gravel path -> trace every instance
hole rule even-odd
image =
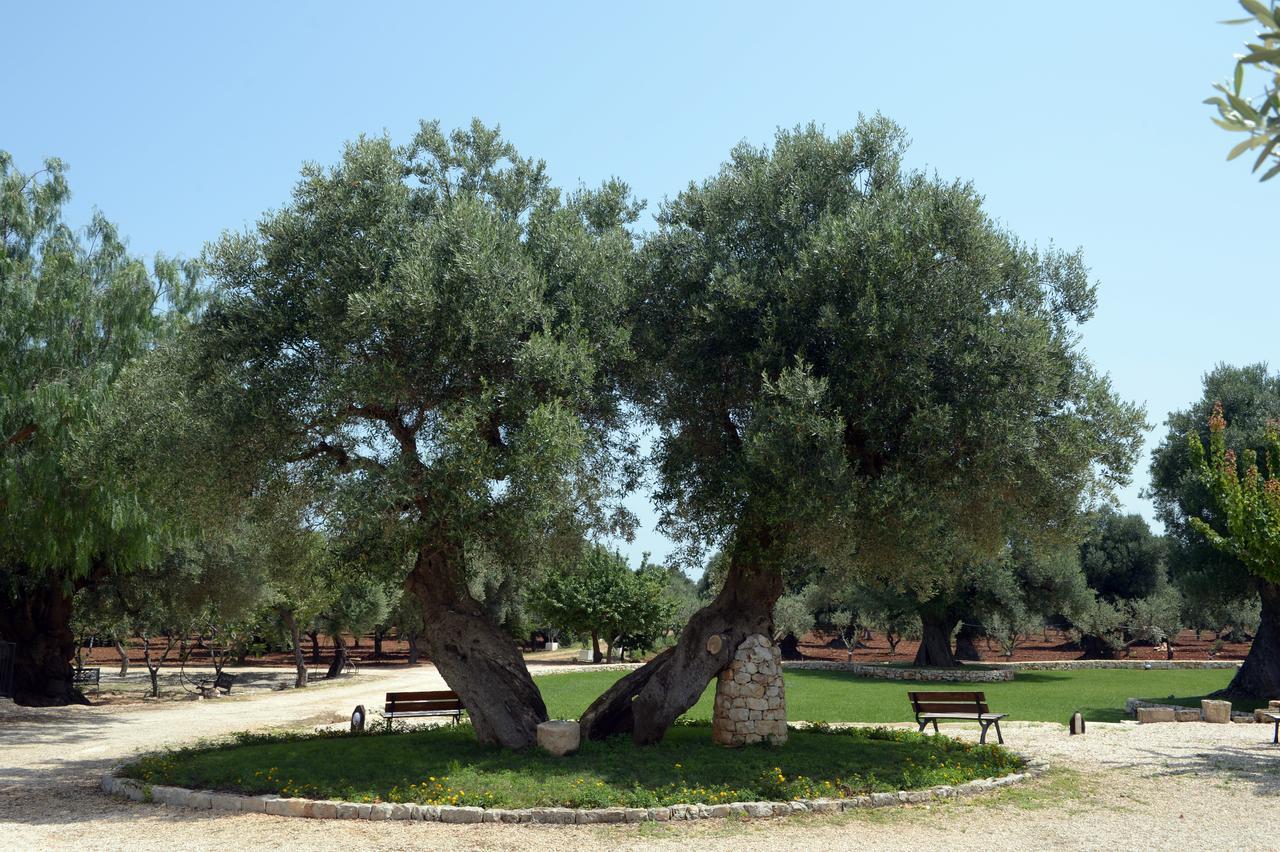
[[[1009,723],[1004,730],[1011,747],[1046,758],[1056,767],[1044,779],[996,794],[944,805],[888,809],[835,817],[809,817],[760,822],[711,821],[689,824],[584,827],[488,826],[300,820],[260,815],[225,815],[115,800],[97,790],[99,775],[138,751],[253,728],[312,726],[344,720],[356,703],[377,707],[388,690],[438,688],[444,685],[433,669],[372,670],[342,684],[249,697],[140,706],[11,711],[0,715],[0,849],[69,848],[86,849],[263,848],[500,849],[698,848],[748,850],[863,848],[987,850],[1064,849],[1280,849],[1280,746],[1271,745],[1269,725],[1091,724],[1085,737],[1068,737],[1061,725]],[[977,732],[955,726],[951,733],[974,738]]]

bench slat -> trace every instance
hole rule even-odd
[[[982,702],[986,701],[984,692],[909,692],[908,694],[911,700],[930,701],[936,700],[947,701],[957,701]]]
[[[918,713],[960,713],[989,712],[989,708],[985,703],[979,704],[975,703],[923,702],[919,702],[916,708]]]
[[[458,696],[455,692],[447,690],[439,690],[435,691],[401,692],[386,693],[386,701],[428,700],[445,699],[458,700]]]
[[[395,702],[386,704],[386,712],[446,711],[460,711],[464,709],[462,704],[458,702]]]

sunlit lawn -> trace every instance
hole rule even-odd
[[[923,683],[870,679],[833,671],[789,670],[785,672],[788,719],[813,721],[902,722],[912,718],[906,692],[939,690],[984,691],[994,712],[1008,713],[1010,720],[1067,722],[1073,713],[1079,711],[1090,721],[1119,721],[1124,718],[1125,699],[1132,697],[1198,707],[1201,698],[1227,685],[1235,671],[1228,669],[1153,670],[1134,669],[1091,669],[1071,671],[1020,671],[1015,681],[999,683]],[[536,678],[552,718],[577,718],[590,703],[623,673],[615,671],[549,674]],[[710,717],[714,683],[688,715],[703,720]],[[1237,703],[1237,709],[1251,709],[1258,705]]]

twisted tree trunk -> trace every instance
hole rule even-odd
[[[455,544],[437,544],[422,547],[405,586],[422,603],[426,638],[431,659],[450,688],[456,692],[468,712],[479,742],[518,749],[534,744],[537,724],[547,720],[546,707],[514,640],[495,623],[468,590],[464,577],[461,547]]]
[[[959,616],[946,611],[938,612],[921,612],[922,632],[920,646],[912,665],[917,667],[946,668],[958,667],[959,663],[952,650],[951,636],[960,620]]]
[[[976,640],[979,636],[979,629],[968,619],[964,619],[960,629],[956,634],[954,655],[957,660],[976,661],[982,661],[982,656],[976,645]]]
[[[674,721],[697,702],[712,679],[729,666],[739,645],[751,634],[773,635],[773,607],[783,590],[781,571],[763,561],[772,541],[768,531],[758,531],[749,544],[735,547],[724,586],[714,600],[693,615],[676,644],[617,682],[590,706],[580,719],[583,735],[599,740],[618,733],[630,732],[635,743],[642,745],[659,742]]]
[[[296,671],[295,680],[295,688],[305,688],[308,683],[308,672],[305,657],[301,647],[301,632],[296,620],[292,611],[286,607],[279,607],[278,612],[280,617],[290,634]]]
[[[120,659],[119,677],[124,678],[128,673],[130,663],[127,650],[121,639],[117,637],[115,640],[115,647]]]
[[[1225,697],[1235,697],[1265,700],[1280,697],[1280,584],[1258,581],[1261,603],[1261,614],[1259,626],[1245,660],[1228,686],[1219,693]]]
[[[332,679],[338,677],[346,666],[347,658],[347,652],[345,642],[339,632],[332,636],[335,647],[334,657],[326,673],[326,679]]]

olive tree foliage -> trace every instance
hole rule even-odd
[[[1259,180],[1266,181],[1280,173],[1280,7],[1273,1],[1269,5],[1259,0],[1240,0],[1240,4],[1250,17],[1225,22],[1260,26],[1253,41],[1246,43],[1244,53],[1238,54],[1231,83],[1215,83],[1214,88],[1220,93],[1204,101],[1217,109],[1219,115],[1212,119],[1218,126],[1230,132],[1247,134],[1246,138],[1232,148],[1228,155],[1229,160],[1247,153],[1256,155],[1252,167],[1253,172],[1264,170]],[[1243,90],[1249,71],[1258,71],[1262,77],[1262,91],[1256,97]]]
[[[616,377],[629,358],[625,270],[634,249],[627,227],[638,214],[625,185],[617,181],[565,195],[551,185],[542,162],[522,157],[496,130],[476,123],[447,135],[436,123],[424,123],[409,145],[396,146],[386,137],[359,138],[333,167],[307,165],[288,205],[264,216],[251,232],[226,234],[205,252],[217,295],[202,321],[145,379],[184,403],[178,413],[161,412],[138,431],[176,458],[196,456],[223,475],[216,483],[181,475],[172,488],[201,503],[221,493],[252,492],[269,475],[309,482],[322,495],[338,489],[362,495],[362,512],[396,525],[409,557],[407,588],[422,602],[430,656],[471,713],[480,740],[515,747],[529,746],[546,709],[516,649],[472,592],[468,552],[488,546],[509,565],[539,565],[578,546],[586,532],[627,533],[629,518],[616,501],[631,474]]]
[[[98,212],[80,234],[62,219],[70,193],[63,162],[51,158],[34,174],[20,171],[9,154],[0,150],[0,637],[18,644],[14,675],[17,700],[26,703],[62,703],[79,698],[71,683],[71,600],[76,590],[156,558],[163,538],[154,521],[127,487],[113,480],[102,459],[80,451],[78,439],[93,427],[123,368],[166,337],[200,306],[197,266],[160,257],[151,268],[130,254],[117,229]]]
[[[635,341],[646,368],[637,381],[638,403],[657,428],[654,455],[663,525],[678,540],[710,543],[727,551],[730,565],[720,596],[691,620],[676,648],[622,681],[587,712],[584,722],[592,737],[629,729],[638,742],[653,742],[697,698],[747,634],[768,633],[785,566],[813,559],[827,569],[925,588],[939,580],[943,553],[958,559],[992,556],[1019,526],[1054,527],[1125,480],[1138,446],[1143,414],[1117,397],[1078,347],[1078,326],[1092,315],[1096,295],[1079,254],[1031,248],[989,219],[973,186],[903,169],[904,132],[889,120],[864,118],[853,131],[832,136],[813,126],[780,131],[770,148],[739,144],[717,174],[665,203],[640,255]],[[711,634],[724,636],[719,655],[705,651]]]

